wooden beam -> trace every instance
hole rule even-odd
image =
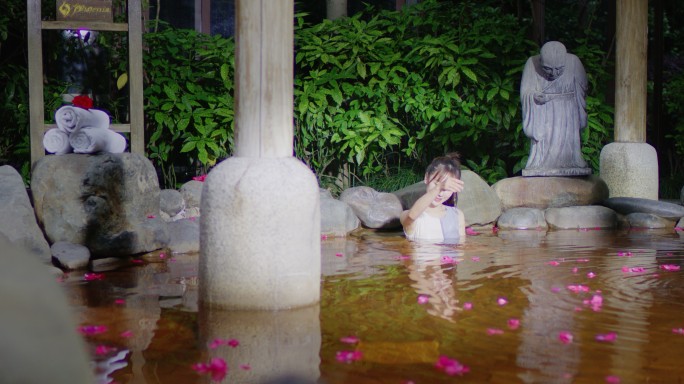
[[[127,23],[115,23],[91,21],[42,21],[42,28],[48,30],[79,30],[84,29],[102,31],[112,31],[127,32],[129,28]]]
[[[128,17],[129,33],[128,37],[129,45],[129,88],[130,110],[130,150],[134,153],[145,154],[144,126],[143,71],[142,57],[143,53],[142,46],[142,13],[140,0],[128,0]]]
[[[29,97],[29,112],[31,165],[44,156],[45,150],[42,144],[42,140],[44,132],[44,119],[43,76],[42,41],[41,16],[41,0],[27,0],[27,21],[28,55]]]
[[[617,19],[616,24],[616,84],[615,107],[615,142],[646,143],[647,91],[647,36],[648,4],[647,0],[616,0]]]

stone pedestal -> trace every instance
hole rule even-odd
[[[230,309],[284,309],[304,306],[317,303],[320,297],[320,213],[318,184],[312,172],[302,163],[293,157],[277,158],[257,158],[233,157],[222,162],[209,173],[204,185],[201,204],[202,220],[200,226],[200,301],[213,306]]]
[[[657,153],[653,147],[646,143],[637,143],[616,142],[606,145],[602,150],[600,156],[600,176],[609,187],[609,197],[631,197],[658,200],[658,190],[659,186]]]
[[[321,333],[319,316],[320,310],[318,304],[301,308],[284,311],[238,311],[212,310],[203,306],[199,306],[198,321],[200,340],[204,346],[209,346],[216,340],[234,339],[241,343],[236,347],[222,346],[213,349],[209,347],[207,351],[210,358],[221,357],[226,361],[229,369],[225,382],[238,383],[316,383],[320,376],[320,367]],[[250,369],[239,369],[247,364]]]

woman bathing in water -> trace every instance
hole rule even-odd
[[[410,240],[426,240],[438,242],[459,243],[464,242],[466,237],[464,213],[454,206],[446,205],[455,200],[456,194],[463,190],[464,183],[461,179],[461,165],[458,153],[451,153],[444,156],[435,158],[427,168],[424,181],[427,185],[426,193],[417,200],[410,209],[402,212],[400,219],[406,237]]]

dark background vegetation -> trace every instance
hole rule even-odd
[[[538,53],[540,43],[558,39],[583,61],[589,77],[589,126],[582,134],[584,156],[597,173],[600,148],[612,140],[615,9],[614,0],[546,0],[544,4],[530,0],[430,0],[395,12],[393,0],[348,1],[348,18],[326,20],[325,0],[296,1],[295,38],[295,154],[313,169],[322,185],[335,191],[351,185],[363,184],[389,191],[419,180],[426,163],[433,157],[451,151],[461,151],[466,166],[490,182],[518,175],[526,160],[529,144],[522,133],[518,90],[522,67],[528,56]],[[155,20],[157,2],[151,2],[150,23],[144,37],[146,155],[154,162],[164,186],[172,187],[210,169],[217,162],[233,153],[233,59],[232,20],[219,23],[217,17],[230,19],[234,13],[223,9],[234,2],[223,0],[213,16],[212,36],[186,28],[189,21],[161,7],[161,20]],[[660,156],[661,198],[677,198],[684,181],[681,158],[684,153],[684,86],[682,26],[684,11],[675,1],[649,1],[649,109],[647,137]],[[126,35],[112,32],[92,33],[88,45],[74,34],[44,31],[45,113],[47,122],[62,103],[62,93],[92,93],[96,107],[108,111],[115,122],[127,122],[127,89],[116,84],[127,71]],[[26,1],[6,0],[0,22],[0,163],[15,166],[28,179],[29,165]],[[43,19],[54,19],[54,1],[43,1]],[[125,20],[125,1],[114,0],[117,20]]]

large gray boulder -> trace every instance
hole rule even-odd
[[[497,220],[502,211],[500,199],[491,187],[477,174],[469,170],[462,170],[461,178],[464,182],[464,190],[459,193],[457,207],[463,211],[466,222],[466,226],[477,225],[483,225],[491,223]],[[404,210],[409,209],[415,202],[419,198],[426,192],[426,185],[422,181],[393,192],[401,202]]]
[[[612,209],[621,214],[627,215],[631,213],[647,213],[651,214],[675,221],[678,220],[684,216],[684,207],[680,205],[663,201],[654,200],[642,198],[622,197],[615,197],[603,200],[602,205]]]
[[[524,207],[544,209],[572,206],[595,205],[608,198],[609,192],[607,185],[602,179],[593,175],[583,177],[516,177],[504,179],[496,183],[492,187],[500,199],[504,210],[516,207]]]
[[[156,173],[150,161],[140,154],[126,153],[117,154],[103,153],[96,155],[72,154],[42,157],[34,166],[31,183],[36,215],[50,242],[64,241],[87,246],[93,256],[122,256],[147,252],[163,247],[169,241],[165,224],[158,218],[159,212],[160,191]]]
[[[322,235],[337,237],[340,236],[345,236],[350,232],[359,227],[360,221],[352,209],[348,204],[333,198],[329,191],[323,189],[320,190],[321,230]]]
[[[9,242],[7,238],[0,234],[0,248],[2,252],[0,259],[0,300],[2,304],[2,315],[0,319],[0,383],[28,383],[89,384],[95,382],[83,339],[77,332],[77,324],[66,296],[46,267],[33,257],[33,252]]]
[[[0,234],[4,235],[11,242],[28,249],[30,253],[42,261],[47,263],[51,261],[50,247],[37,222],[31,202],[21,176],[12,166],[0,166],[0,219]]]
[[[347,189],[342,192],[339,199],[350,206],[363,225],[369,228],[376,229],[394,229],[401,228],[400,220],[400,216],[403,210],[401,201],[396,195],[389,193],[379,192],[369,187],[361,186]]]

